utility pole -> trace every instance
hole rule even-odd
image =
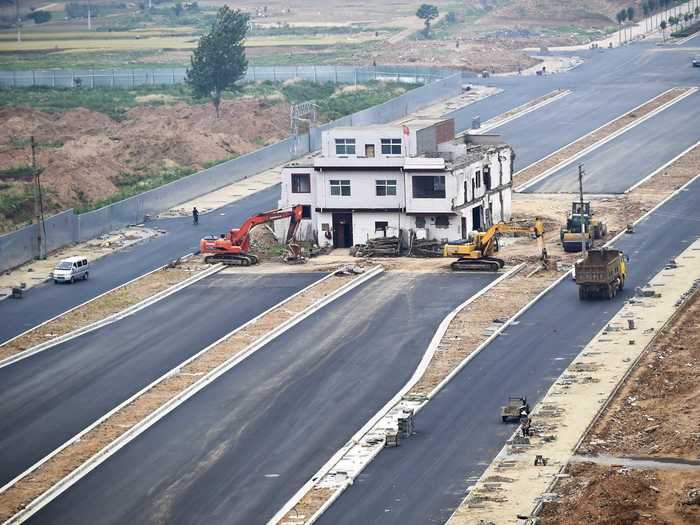
[[[578,170],[579,190],[580,204],[580,208],[579,212],[581,223],[581,250],[584,257],[586,253],[585,223],[584,216],[583,183],[582,183],[584,171],[583,170],[583,165],[579,163]]]
[[[91,4],[90,0],[88,0],[88,11],[87,15],[88,27],[88,31],[91,31],[92,27],[91,26]]]
[[[20,8],[19,4],[20,0],[15,0],[16,10],[16,14],[17,36],[17,42],[21,44],[21,23],[20,12]]]
[[[40,175],[43,170],[37,167],[36,158],[36,145],[34,136],[31,136],[32,173],[34,185],[34,211],[35,223],[37,226],[37,251],[39,259],[46,259],[45,228],[43,213],[43,205],[41,188],[40,183]]]

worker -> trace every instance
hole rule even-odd
[[[198,225],[199,217],[199,213],[196,207],[193,207],[192,214],[193,219],[193,223],[194,225]]]
[[[526,411],[522,411],[520,418],[520,426],[523,436],[529,436],[530,434],[531,421]]]

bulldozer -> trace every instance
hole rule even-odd
[[[544,248],[544,225],[540,219],[536,218],[534,225],[530,227],[511,223],[497,223],[484,232],[477,231],[471,232],[468,238],[448,242],[443,246],[443,257],[458,257],[458,260],[451,264],[451,270],[456,271],[486,271],[495,272],[502,268],[506,263],[493,255],[499,250],[498,238],[505,233],[528,233],[532,239],[537,239],[541,246],[542,256],[546,258],[546,252]]]
[[[572,209],[567,219],[566,226],[561,229],[560,234],[560,238],[565,252],[580,252],[584,246],[586,250],[592,248],[594,239],[597,240],[603,238],[607,233],[607,226],[605,222],[594,217],[590,201],[574,201],[572,204]]]
[[[250,266],[258,263],[258,258],[249,252],[250,246],[250,232],[253,227],[265,223],[287,218],[291,218],[285,241],[286,248],[283,258],[286,262],[298,262],[301,255],[299,247],[293,241],[300,225],[304,208],[299,204],[290,210],[274,210],[254,215],[248,218],[239,229],[231,229],[228,233],[218,236],[208,236],[201,239],[200,244],[200,253],[205,255],[204,262],[210,264],[221,263],[226,265],[243,266]]]

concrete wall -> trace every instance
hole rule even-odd
[[[79,240],[83,241],[127,225],[143,222],[145,215],[155,215],[181,203],[218,189],[244,178],[288,162],[297,157],[320,148],[322,131],[338,126],[359,125],[383,123],[400,118],[420,108],[459,93],[461,86],[461,74],[457,74],[410,91],[388,102],[345,117],[311,130],[311,136],[303,135],[296,139],[290,138],[141,194],[75,217],[73,210],[59,214],[63,221],[51,222],[52,242],[49,251]],[[37,255],[31,246],[31,239],[37,237],[24,229],[2,236],[0,243],[0,270],[11,268],[30,260]],[[74,217],[67,220],[67,215]]]
[[[4,271],[24,263],[39,256],[37,237],[37,226],[33,224],[19,230],[0,236],[0,271]],[[76,241],[78,234],[77,217],[72,209],[45,219],[45,244],[47,252],[53,251]]]

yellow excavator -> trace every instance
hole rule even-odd
[[[485,232],[473,231],[468,238],[449,242],[444,245],[443,252],[443,257],[458,257],[458,260],[451,264],[451,269],[455,271],[497,271],[503,267],[505,263],[502,259],[493,256],[499,250],[498,240],[501,235],[507,233],[526,233],[532,238],[537,240],[542,252],[542,257],[546,259],[546,251],[544,247],[544,225],[540,219],[536,218],[533,226],[526,226],[515,223],[496,223]]]

